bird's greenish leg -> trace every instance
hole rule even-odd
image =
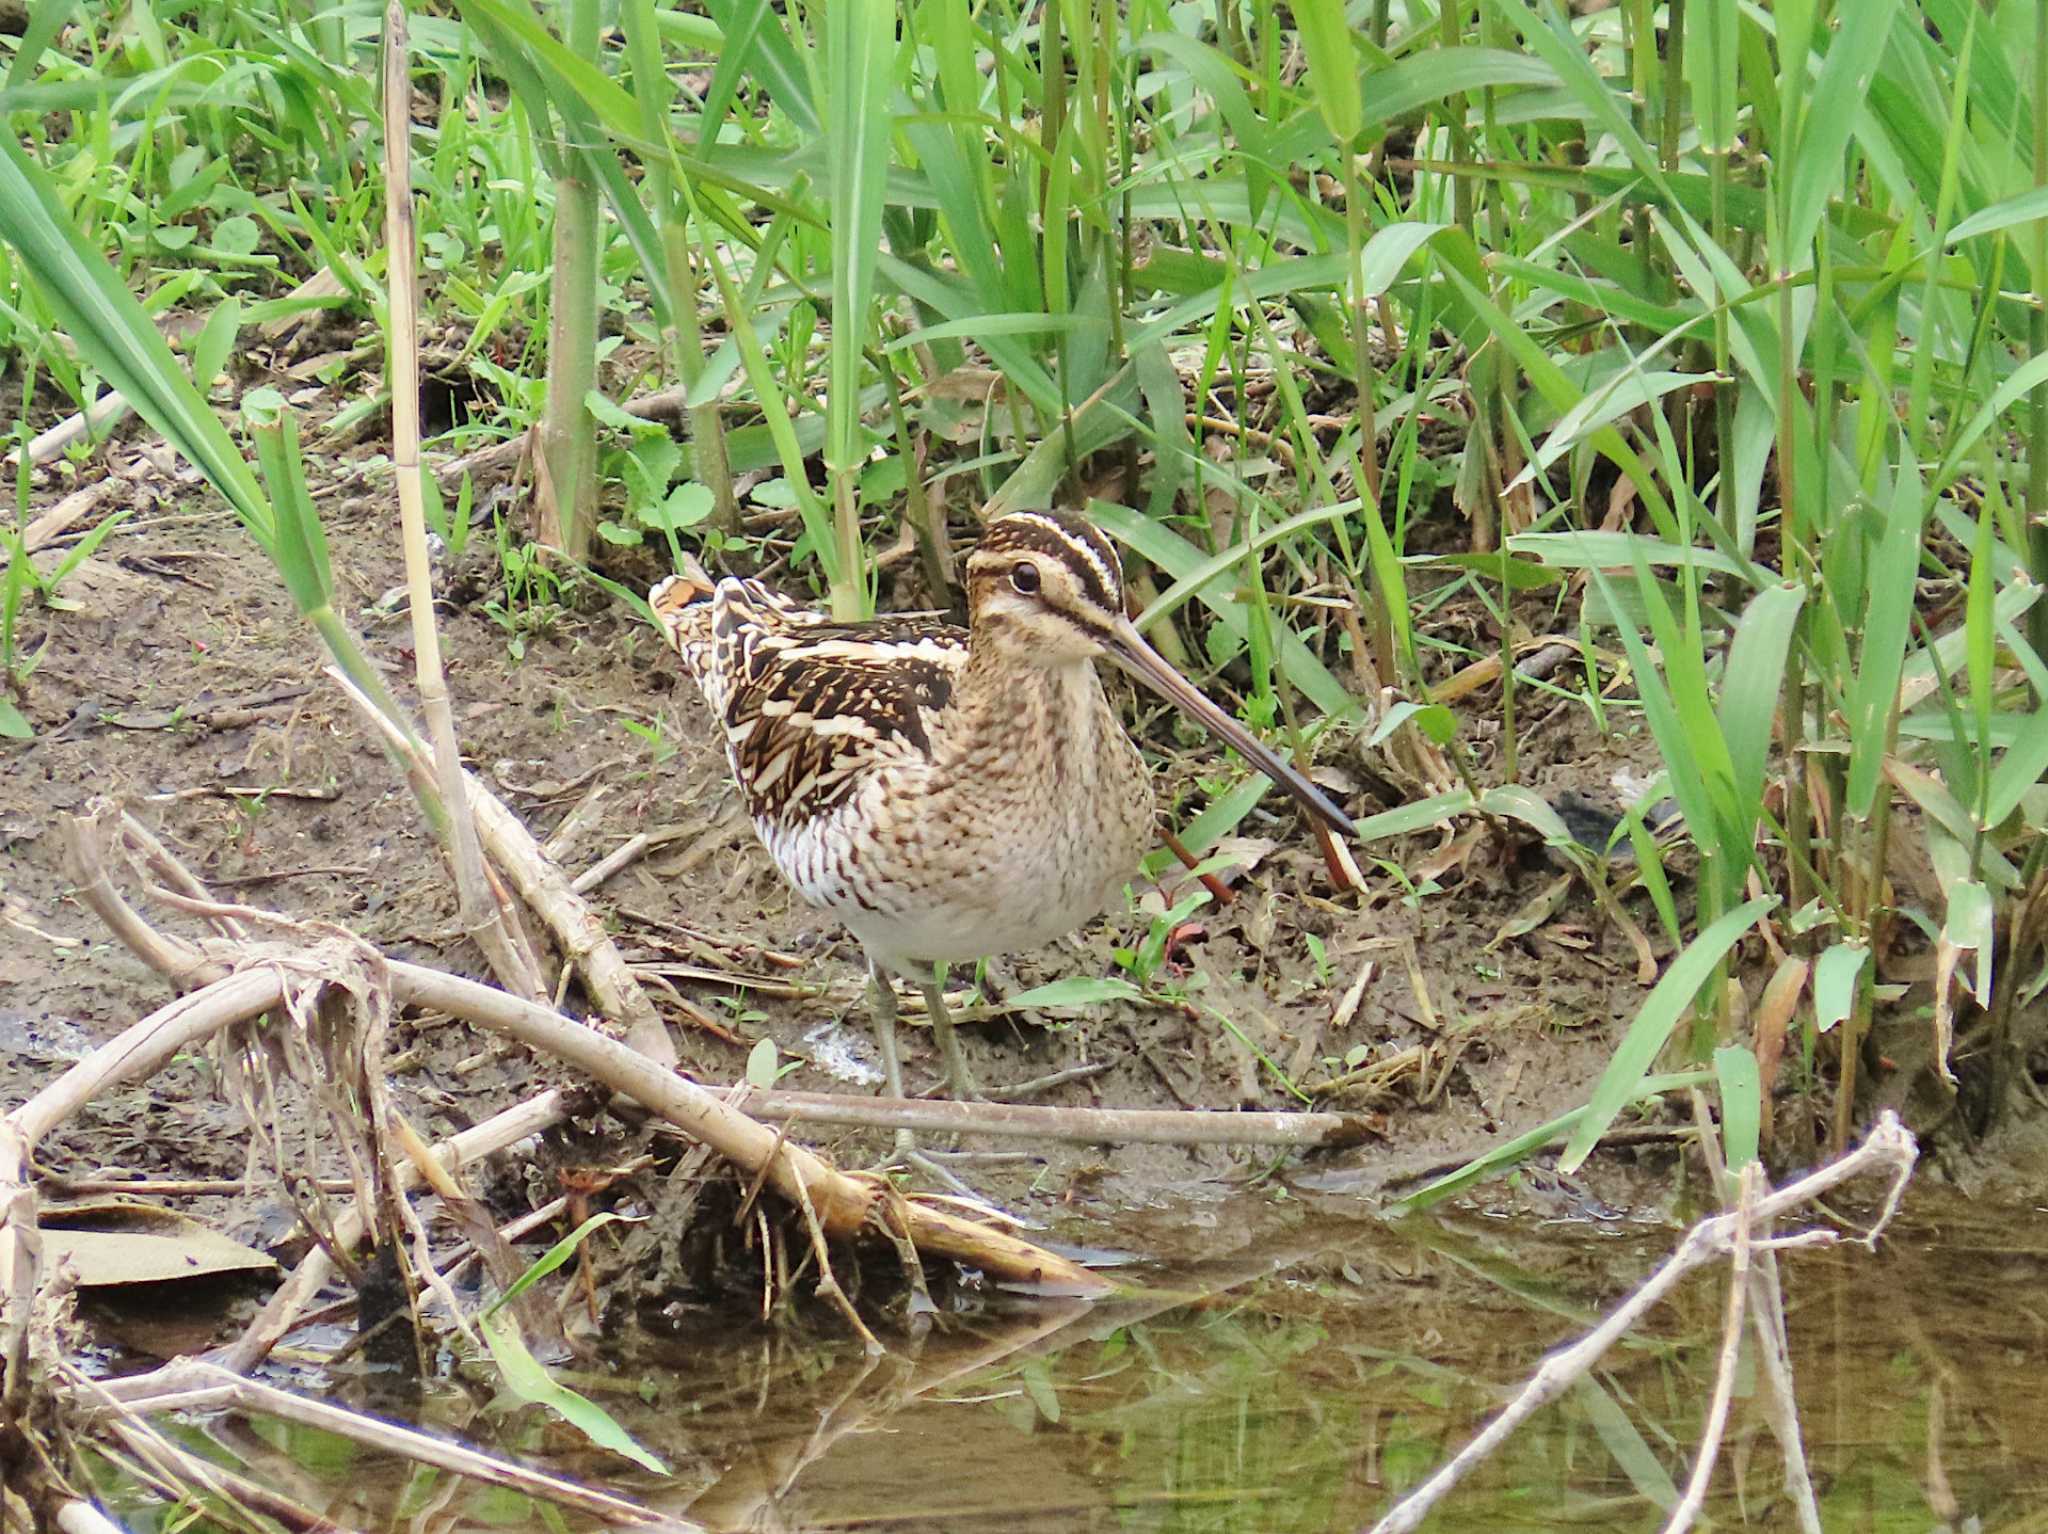
[[[886,1087],[891,1097],[900,1100],[905,1096],[902,1079],[897,1036],[898,1008],[893,986],[877,964],[870,961],[869,997],[870,1009],[878,1049],[881,1054]],[[898,1129],[895,1139],[895,1153],[899,1158],[911,1154],[915,1148],[914,1136],[909,1129]]]
[[[949,1093],[955,1100],[966,1101],[980,1098],[980,1090],[966,1062],[957,1038],[955,1025],[946,1007],[941,987],[933,980],[921,986],[942,1059]]]

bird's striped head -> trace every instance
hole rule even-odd
[[[1125,613],[1121,564],[1113,546],[1099,531],[1076,518],[1053,513],[1020,511],[991,521],[967,568],[974,645],[1000,645],[1005,655],[1049,667],[1085,663],[1098,656],[1112,661],[1239,752],[1335,829],[1350,833],[1352,822],[1321,790],[1193,686],[1148,645]]]
[[[1008,514],[991,522],[968,564],[969,603],[975,634],[1053,665],[1085,661],[1109,649],[1125,616],[1122,571],[1116,549],[1102,533],[1079,519],[1058,513],[1032,511]]]

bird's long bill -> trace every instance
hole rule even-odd
[[[1352,820],[1291,764],[1261,742],[1172,667],[1148,645],[1128,620],[1119,620],[1114,637],[1105,645],[1107,656],[1235,750],[1333,828],[1347,835],[1354,831]]]

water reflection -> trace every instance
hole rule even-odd
[[[672,1468],[660,1481],[591,1449],[540,1411],[452,1389],[434,1399],[435,1426],[638,1498],[666,1515],[716,1530],[944,1530],[956,1534],[1066,1534],[1093,1529],[1169,1534],[1361,1530],[1463,1443],[1552,1347],[1577,1335],[1669,1253],[1673,1231],[1508,1224],[1465,1215],[1338,1228],[1299,1209],[1211,1208],[1169,1227],[1210,1253],[1143,1274],[1148,1297],[1114,1304],[999,1302],[885,1358],[727,1323],[640,1347],[634,1365],[609,1379],[577,1378]],[[1922,1204],[1877,1258],[1856,1249],[1794,1255],[1785,1266],[1789,1323],[1811,1467],[1828,1530],[2048,1530],[2048,1414],[2040,1384],[2048,1345],[2048,1247],[2040,1215]],[[1430,1529],[1653,1528],[1685,1476],[1704,1415],[1721,1323],[1720,1285],[1691,1283],[1588,1381],[1546,1411],[1451,1497]],[[297,1429],[218,1421],[175,1429],[189,1443],[346,1528],[406,1530],[575,1526],[509,1495],[386,1464]],[[1721,1527],[1793,1528],[1777,1446],[1745,1374],[1707,1514]],[[129,1527],[170,1529],[177,1521],[128,1502]]]

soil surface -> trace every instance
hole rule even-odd
[[[168,991],[73,899],[61,855],[60,819],[108,799],[129,808],[222,897],[343,926],[396,956],[480,976],[481,959],[455,927],[453,888],[399,776],[322,669],[326,656],[245,532],[140,428],[131,425],[82,476],[102,483],[87,515],[34,557],[45,570],[102,517],[132,514],[22,625],[24,645],[41,656],[21,700],[35,739],[0,742],[0,1093],[18,1103],[85,1050],[167,1001]],[[1645,993],[1637,952],[1545,854],[1465,826],[1384,845],[1364,896],[1337,893],[1308,830],[1275,793],[1232,842],[1234,899],[1201,908],[1175,927],[1157,977],[1172,1000],[1000,1018],[962,1030],[976,1076],[994,1086],[1095,1066],[1033,1100],[1075,1106],[1291,1108],[1303,1099],[1378,1114],[1380,1141],[1292,1169],[1366,1193],[1464,1160],[1581,1103]],[[759,1038],[775,1039],[787,1088],[847,1092],[879,1087],[857,946],[785,887],[742,815],[706,711],[653,631],[624,607],[581,584],[553,602],[508,593],[493,527],[482,517],[468,544],[438,568],[442,640],[463,750],[543,841],[578,807],[589,813],[561,856],[573,876],[643,832],[655,847],[592,893],[630,958],[645,964],[688,1071],[708,1082],[738,1081]],[[65,1176],[237,1177],[252,1154],[239,1114],[203,1058],[94,1104],[39,1149],[42,1166]],[[388,469],[373,445],[313,466],[344,612],[409,703],[412,666]],[[1277,1169],[1267,1151],[1030,1146],[1025,1157],[969,1165],[976,1187],[1041,1209],[1080,1199],[1132,1207],[1211,1182],[1251,1182]],[[473,1123],[565,1073],[443,1019],[421,1018],[393,1030],[392,1082],[415,1125],[439,1135]],[[1522,778],[1546,797],[1615,803],[1617,774],[1647,778],[1655,757],[1646,740],[1594,735],[1577,709],[1557,708],[1524,729]],[[1156,914],[1188,889],[1177,869],[1166,887],[1136,881],[1133,902],[1058,945],[998,965],[1002,989],[1120,973],[1111,950],[1139,948]],[[1167,826],[1186,826],[1213,781],[1216,753],[1177,742],[1158,709],[1130,706],[1159,770]],[[1664,1196],[1656,1187],[1557,1185],[1523,1178],[1511,1197],[1554,1214]],[[927,1029],[905,1029],[909,1089],[936,1090],[938,1067]],[[1362,747],[1346,742],[1318,770],[1340,792],[1372,780]],[[212,1216],[244,1236],[275,1224],[275,1208],[232,1199]],[[809,1134],[849,1165],[873,1162],[883,1139]],[[69,470],[43,473],[32,517],[76,491]],[[1378,1079],[1329,1091],[1332,1080],[1386,1061]],[[884,606],[924,605],[907,583]],[[643,587],[653,566],[616,572]]]

